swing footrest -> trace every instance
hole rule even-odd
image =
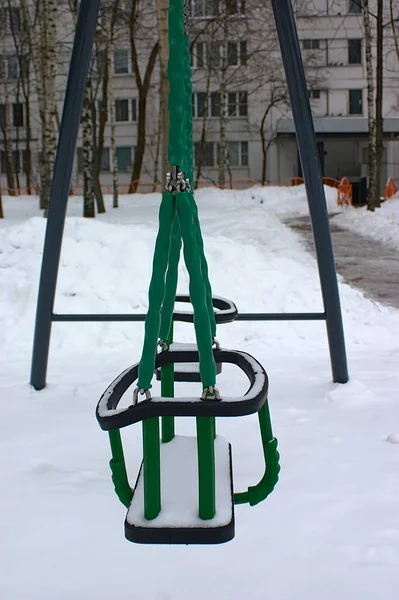
[[[161,511],[155,519],[145,520],[144,511],[143,469],[141,468],[136,483],[132,501],[125,520],[125,536],[130,541],[139,543],[156,544],[215,544],[227,542],[233,538],[235,533],[231,451],[231,447],[228,441],[218,435],[215,440],[216,500],[216,511],[213,519],[203,520],[198,516],[198,465],[196,437],[176,436],[171,442],[161,444]]]
[[[176,363],[174,367],[174,382],[201,382],[199,367],[199,363]],[[170,345],[170,350],[175,351],[197,351],[197,344],[191,344],[175,343],[175,342]],[[219,375],[222,371],[222,362],[216,362],[216,374]],[[159,382],[161,379],[161,368],[156,368],[156,378]]]

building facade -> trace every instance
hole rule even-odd
[[[220,179],[220,161],[222,156],[225,185],[241,179],[279,183],[302,175],[270,2],[246,0],[192,0],[190,25],[192,58],[193,106],[193,131],[196,172],[200,181],[218,183]],[[356,187],[367,179],[368,146],[367,87],[364,29],[361,0],[298,0],[294,3],[301,47],[309,82],[309,94],[314,120],[323,175],[337,179],[347,176]],[[112,182],[113,152],[115,154],[121,191],[126,190],[131,178],[136,143],[139,102],[127,21],[120,24],[114,44],[111,63],[112,93],[101,160],[101,182],[108,187]],[[0,48],[0,120],[1,184],[5,192],[6,176],[5,134],[12,137],[13,167],[17,174],[18,187],[24,188],[24,170],[26,162],[26,103],[19,85],[21,62],[17,56],[12,28],[20,28],[20,5],[15,5],[12,12],[0,19],[3,44]],[[389,2],[384,0],[384,140],[383,183],[390,177],[399,178],[399,58],[395,50],[394,29],[390,23]],[[159,94],[159,66],[156,62],[147,99],[146,144],[141,180],[161,181]],[[58,113],[61,114],[68,62],[73,38],[73,20],[65,10],[58,35],[61,39],[57,80]],[[144,77],[149,54],[158,36],[154,9],[144,15],[146,35],[137,37],[141,77]],[[30,145],[33,178],[38,180],[38,155],[40,151],[40,123],[33,82],[31,82],[30,109],[31,140]],[[82,138],[80,132],[72,183],[78,192],[82,182]],[[111,128],[114,120],[115,144],[111,149]],[[372,27],[375,32],[375,16],[372,12]],[[129,2],[124,2],[124,10],[129,11]]]

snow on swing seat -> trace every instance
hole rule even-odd
[[[132,501],[125,520],[125,535],[128,540],[141,543],[182,544],[222,543],[234,538],[234,512],[231,455],[230,443],[219,435],[215,438],[216,510],[214,518],[205,521],[199,517],[198,482],[198,461],[196,437],[176,436],[171,442],[161,444],[161,512],[154,520],[147,520],[144,516],[143,468],[141,468],[136,484]]]

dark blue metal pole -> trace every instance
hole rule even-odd
[[[100,4],[100,0],[81,0],[68,77],[53,177],[50,198],[39,287],[30,382],[37,391],[45,387],[50,340],[53,309],[64,225],[76,144],[88,71],[90,63]]]
[[[327,210],[317,145],[297,31],[291,0],[272,0],[273,8],[290,97],[303,173],[310,211],[322,292],[325,310],[333,378],[335,382],[344,383],[348,382],[348,372],[341,309]]]

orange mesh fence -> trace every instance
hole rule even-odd
[[[339,206],[344,206],[352,205],[352,186],[348,178],[344,177],[340,182],[338,188],[338,197],[337,202]]]
[[[384,188],[384,200],[386,201],[397,193],[398,189],[395,184],[394,180],[390,177],[387,183]]]

